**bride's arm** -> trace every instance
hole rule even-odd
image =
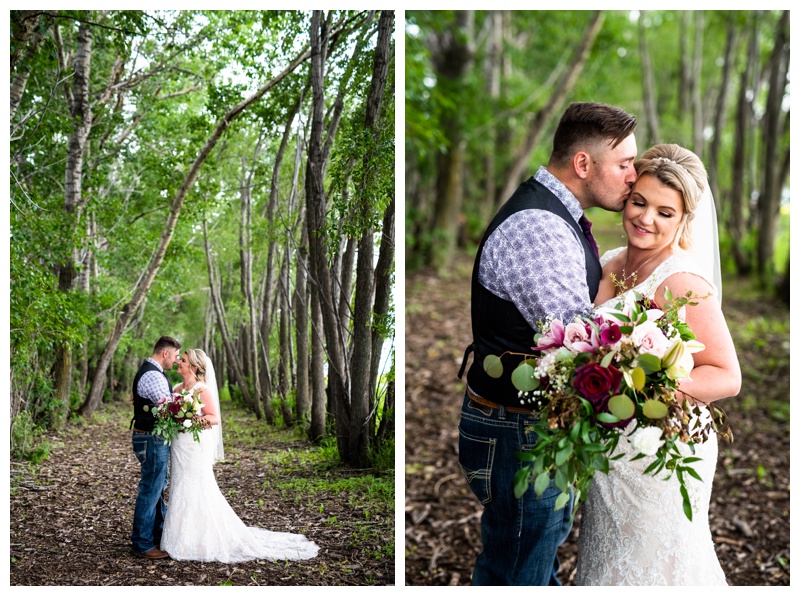
[[[206,420],[211,425],[217,425],[220,421],[218,413],[215,406],[214,401],[210,392],[207,388],[204,388],[200,396],[203,404],[202,411],[203,409],[203,415],[200,419]]]
[[[718,300],[713,295],[705,299],[698,299],[696,306],[686,305],[686,322],[694,333],[698,341],[705,345],[705,349],[693,354],[694,368],[690,375],[691,381],[682,382],[681,386],[685,393],[703,403],[707,403],[739,394],[741,386],[741,373],[735,347]],[[712,287],[702,278],[690,273],[676,273],[666,279],[656,292],[656,303],[665,304],[665,290],[668,286],[674,297],[684,296],[690,289],[694,296],[702,297],[712,292]]]

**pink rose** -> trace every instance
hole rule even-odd
[[[642,353],[647,353],[662,358],[670,344],[663,332],[653,321],[647,321],[634,327],[631,338],[635,346],[639,348]]]
[[[585,324],[578,322],[574,322],[567,325],[564,330],[564,337],[563,346],[575,352],[587,352],[592,351],[592,346],[588,342],[590,335]]]

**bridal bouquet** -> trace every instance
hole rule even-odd
[[[624,456],[613,452],[624,434],[637,453],[632,459],[653,456],[653,461],[643,473],[657,474],[665,469],[678,478],[685,516],[692,520],[692,509],[685,483],[687,475],[701,480],[691,464],[700,458],[681,454],[676,441],[686,442],[694,453],[693,445],[706,441],[712,428],[729,437],[722,411],[712,405],[710,423],[699,423],[700,409],[677,396],[679,381],[689,379],[693,366],[692,354],[704,349],[680,315],[685,305],[697,304],[692,296],[674,298],[667,289],[667,304],[659,310],[637,292],[630,292],[615,308],[599,308],[592,317],[577,317],[566,325],[559,318],[547,322],[536,338],[538,356],[527,355],[512,374],[512,381],[520,393],[520,401],[540,408],[541,415],[535,429],[540,437],[532,449],[516,455],[521,461],[530,462],[517,473],[513,487],[519,499],[532,483],[537,496],[541,496],[552,482],[562,491],[556,501],[556,510],[568,503],[570,489],[575,490],[573,513],[586,494],[596,471],[609,472],[610,462]],[[502,374],[501,356],[488,356],[483,363],[487,373],[497,378]]]
[[[209,424],[201,418],[201,410],[203,403],[199,394],[195,394],[192,390],[181,390],[183,391],[161,399],[152,408],[155,419],[153,434],[162,437],[165,444],[170,444],[177,433],[192,432],[195,441],[200,441],[200,432],[209,428]],[[145,406],[145,412],[151,407]]]

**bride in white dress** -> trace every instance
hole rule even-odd
[[[224,457],[218,390],[212,363],[202,350],[187,350],[180,358],[177,369],[184,381],[173,389],[176,394],[185,389],[200,393],[203,402],[202,417],[212,426],[200,433],[200,442],[195,441],[192,432],[179,433],[173,441],[171,448],[169,502],[165,519],[161,547],[172,559],[232,563],[256,559],[273,560],[301,560],[316,557],[319,547],[302,535],[270,531],[262,528],[246,526],[233,510],[218,487],[213,470],[213,464]]]
[[[603,276],[595,303],[602,305],[617,304],[620,295],[633,289],[663,306],[667,286],[674,296],[684,296],[689,289],[696,296],[714,295],[685,307],[685,320],[706,349],[695,354],[691,380],[680,385],[688,400],[706,403],[738,394],[742,380],[735,349],[720,306],[719,264],[713,201],[708,191],[704,165],[694,153],[676,145],[658,145],[645,152],[635,165],[639,176],[623,212],[623,225],[629,244],[602,255]],[[715,552],[708,520],[708,511],[717,458],[717,437],[713,433],[707,442],[697,446],[695,454],[703,460],[692,465],[702,479],[701,483],[688,476],[687,487],[693,507],[693,522],[684,515],[677,477],[665,481],[666,473],[643,475],[643,471],[653,460],[652,456],[630,461],[635,452],[623,437],[615,452],[625,456],[612,462],[609,474],[596,473],[582,509],[575,585],[726,585],[726,579]]]

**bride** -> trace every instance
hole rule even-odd
[[[720,306],[719,258],[713,200],[709,191],[704,166],[695,154],[675,144],[661,144],[645,152],[635,165],[638,178],[623,211],[623,225],[629,244],[602,255],[603,275],[595,304],[616,304],[624,293],[634,289],[657,304],[664,304],[667,287],[674,296],[684,296],[689,289],[697,297],[714,295],[685,307],[685,320],[706,349],[695,354],[691,380],[680,384],[685,398],[692,403],[703,404],[734,395],[740,391],[741,374],[733,343]],[[630,461],[635,452],[623,437],[615,452],[625,456],[613,462],[609,474],[595,474],[587,499],[582,508],[575,584],[585,585],[726,585],[725,576],[716,555],[707,517],[718,451],[716,434],[712,434],[707,442],[696,446],[696,456],[702,459],[694,465],[703,482],[690,478],[686,481],[694,512],[692,522],[685,517],[676,476],[664,481],[665,472],[656,476],[643,474],[653,457]]]
[[[318,552],[318,546],[303,535],[270,531],[262,528],[246,526],[232,509],[218,487],[213,471],[214,462],[224,458],[218,390],[212,363],[202,350],[186,350],[179,360],[177,370],[184,380],[172,390],[177,394],[184,390],[199,393],[203,403],[202,417],[211,427],[200,433],[200,442],[195,441],[192,433],[179,433],[173,441],[171,449],[169,503],[165,519],[161,547],[172,559],[232,563],[255,559],[278,560],[297,560],[314,558]]]

